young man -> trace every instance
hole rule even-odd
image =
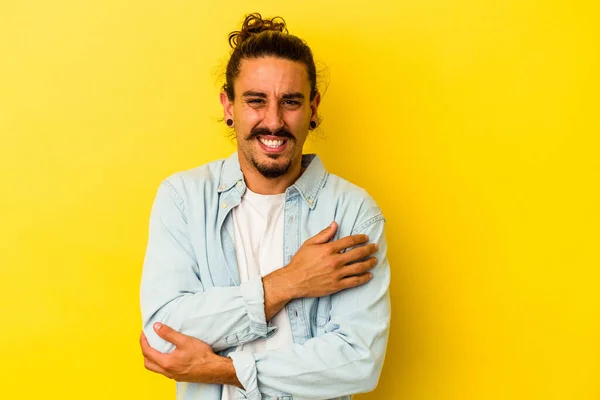
[[[382,212],[365,191],[326,171],[318,156],[301,153],[309,131],[317,126],[320,97],[316,87],[316,72],[312,54],[306,44],[288,32],[282,19],[263,20],[258,13],[247,16],[241,30],[230,35],[232,50],[221,98],[226,124],[236,130],[237,150],[231,157],[171,176],[160,185],[151,214],[149,239],[141,283],[141,304],[144,328],[140,341],[147,369],[177,380],[178,399],[315,399],[348,398],[351,394],[373,390],[377,384],[385,354],[390,316],[388,287],[390,279]]]

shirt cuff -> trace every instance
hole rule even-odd
[[[258,390],[257,381],[257,373],[255,360],[251,352],[245,351],[236,351],[229,354],[228,356],[232,359],[237,378],[245,389],[237,389],[242,398],[250,400],[261,400],[261,395]]]
[[[252,278],[246,282],[242,283],[240,287],[241,292],[250,322],[250,333],[258,336],[262,338],[266,338],[273,335],[277,327],[267,326],[265,313],[264,294],[264,290],[262,281],[262,277],[258,276]]]

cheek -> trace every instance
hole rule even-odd
[[[246,108],[242,110],[237,114],[240,126],[250,127],[250,128],[254,127],[258,123],[259,123],[261,119],[260,112],[256,110],[250,108]]]
[[[286,115],[285,120],[286,124],[294,130],[300,130],[307,129],[309,125],[311,116],[310,112],[294,112]]]

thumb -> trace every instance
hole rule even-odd
[[[333,238],[334,235],[337,230],[338,226],[336,222],[334,221],[326,228],[307,240],[306,243],[311,244],[322,244],[326,243]]]
[[[179,332],[164,324],[158,322],[154,323],[153,327],[158,336],[167,341],[173,344],[177,347],[179,347],[184,344],[184,340],[187,336]]]

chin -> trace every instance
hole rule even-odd
[[[282,157],[278,155],[278,162],[273,162],[273,160],[264,160],[267,162],[252,162],[257,171],[266,178],[271,179],[279,178],[289,172],[291,166],[291,162],[289,159],[286,161],[281,159]]]

